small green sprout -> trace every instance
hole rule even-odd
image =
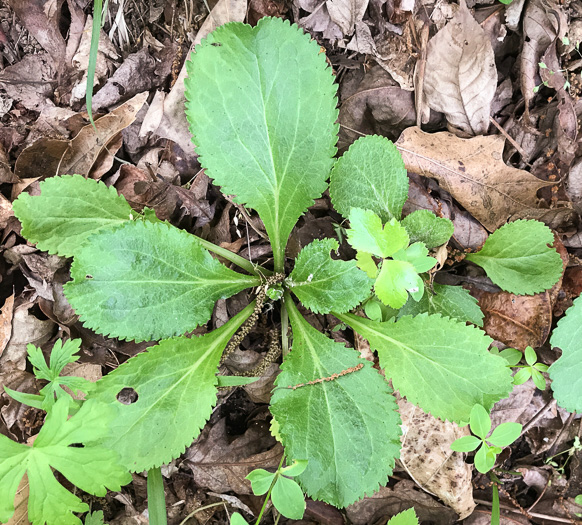
[[[543,391],[546,389],[546,381],[541,372],[546,372],[549,367],[542,363],[538,363],[536,353],[532,347],[528,346],[525,351],[525,358],[527,365],[517,365],[517,367],[521,369],[515,374],[513,382],[516,386],[524,383],[531,377],[536,387]]]
[[[306,507],[304,495],[299,485],[291,478],[302,474],[307,466],[307,460],[296,460],[290,465],[282,468],[282,461],[276,472],[272,473],[262,469],[255,469],[246,477],[251,483],[252,490],[255,495],[267,494],[266,498],[255,525],[259,524],[270,498],[276,510],[282,515],[290,519],[298,520],[302,519]],[[243,525],[247,523],[239,513],[234,513],[231,518],[230,525]]]
[[[458,439],[453,442],[450,447],[453,451],[462,452],[469,452],[478,449],[475,455],[474,464],[478,471],[482,473],[486,473],[490,471],[495,464],[497,455],[501,452],[503,448],[508,446],[518,439],[522,430],[522,424],[510,422],[499,424],[488,438],[487,436],[491,429],[491,420],[488,413],[482,405],[475,405],[471,411],[470,420],[470,431],[476,436],[465,436]]]

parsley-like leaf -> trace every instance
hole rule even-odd
[[[84,491],[102,497],[108,489],[117,491],[132,479],[127,470],[119,465],[113,452],[97,444],[107,430],[111,409],[104,404],[94,401],[87,401],[75,415],[67,421],[68,403],[64,398],[56,402],[32,447],[17,443],[0,434],[0,522],[8,521],[14,512],[14,499],[19,482],[26,472],[29,482],[28,516],[33,525],[81,525],[81,521],[72,513],[89,511],[88,505],[57,482],[51,468],[60,472],[72,483]],[[72,447],[73,444],[84,444],[83,448]]]

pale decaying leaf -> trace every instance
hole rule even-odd
[[[444,422],[424,412],[419,408],[403,399],[399,399],[398,404],[403,426],[402,447],[400,454],[400,461],[406,470],[421,488],[437,497],[459,514],[459,519],[463,519],[471,514],[476,505],[473,500],[471,479],[472,475],[471,465],[465,463],[462,453],[450,451],[450,444],[458,438],[470,434],[467,427],[461,428],[456,423]]]
[[[424,94],[426,102],[431,109],[444,113],[450,126],[470,135],[485,134],[489,126],[490,106],[497,87],[497,72],[494,55],[490,39],[469,12],[464,0],[461,0],[459,10],[453,19],[431,39],[428,45],[424,83]]]
[[[418,127],[410,127],[403,132],[396,144],[402,154],[407,170],[435,179],[446,190],[489,231],[493,231],[512,218],[541,218],[549,210],[539,209],[536,193],[541,188],[552,184],[537,178],[526,171],[508,166],[504,163],[502,156],[505,139],[499,135],[474,137],[469,139],[463,139],[447,132],[431,134],[422,132]]]
[[[345,35],[350,35],[354,32],[355,24],[363,19],[368,4],[368,0],[327,0],[327,7],[331,20],[339,26],[344,34]]]
[[[184,112],[185,100],[184,89],[185,91],[184,81],[187,75],[186,62],[181,70],[176,82],[168,95],[162,101],[158,96],[156,105],[152,104],[151,109],[144,118],[140,134],[144,134],[150,131],[154,131],[156,135],[174,141],[186,152],[193,154],[194,150],[188,123]],[[194,47],[211,32],[219,26],[232,21],[242,22],[246,16],[247,8],[247,0],[219,0],[197,34],[194,42],[188,52],[188,56],[194,51]],[[163,112],[160,119],[160,103],[163,107]]]
[[[44,178],[55,175],[70,174],[78,174],[98,178],[111,167],[114,153],[121,147],[120,132],[131,124],[148,97],[147,91],[135,96],[106,115],[95,121],[97,132],[90,124],[83,127],[79,133],[71,140],[64,140],[48,138],[41,138],[22,152],[18,158],[15,167],[15,174],[22,179],[40,177]]]
[[[0,369],[11,361],[18,370],[25,370],[27,355],[26,348],[29,343],[39,347],[50,339],[54,331],[55,324],[49,320],[40,320],[29,312],[30,304],[25,304],[15,308],[12,320],[12,335],[0,358]]]
[[[0,314],[0,356],[1,356],[11,337],[12,331],[12,323],[14,308],[14,294],[9,297],[6,300]]]

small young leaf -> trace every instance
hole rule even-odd
[[[397,406],[387,383],[368,361],[360,358],[357,352],[329,339],[312,327],[300,314],[287,295],[285,299],[293,331],[293,347],[281,366],[281,372],[276,380],[270,409],[277,421],[287,456],[291,458],[309,458],[306,470],[295,478],[310,497],[343,507],[378,489],[379,485],[386,482],[400,449],[400,418],[396,410]]]
[[[142,471],[167,463],[182,453],[198,435],[200,430],[211,414],[212,408],[216,401],[218,364],[225,347],[238,328],[252,313],[254,305],[250,305],[223,326],[200,337],[183,337],[165,340],[134,357],[98,381],[92,397],[116,407],[116,416],[109,426],[105,444],[120,454],[122,463],[131,471]],[[132,388],[138,396],[136,401],[127,405],[117,400],[118,394],[125,388]]]
[[[415,512],[414,508],[410,508],[396,515],[390,519],[387,523],[387,525],[419,525],[418,519]]]
[[[402,224],[406,229],[410,237],[410,242],[414,243],[419,241],[424,243],[428,250],[446,243],[450,238],[454,232],[454,225],[449,219],[437,217],[434,213],[429,210],[417,210],[408,215],[402,220]]]
[[[295,460],[291,465],[284,467],[281,471],[283,475],[290,477],[294,477],[299,475],[304,472],[308,464],[308,460]]]
[[[474,464],[477,470],[482,473],[487,473],[494,467],[496,459],[496,454],[484,443],[479,449],[475,455],[474,460]]]
[[[65,295],[86,326],[102,334],[139,341],[163,339],[187,332],[208,321],[217,299],[229,297],[248,287],[257,286],[260,282],[258,278],[237,273],[222,265],[208,253],[193,236],[168,224],[144,222],[130,222],[115,230],[106,230],[95,236],[76,255],[71,270],[73,281],[65,285]]]
[[[459,452],[469,452],[475,450],[482,442],[482,440],[474,436],[464,436],[452,442],[450,446],[451,450]]]
[[[115,453],[94,443],[99,443],[106,431],[111,411],[110,407],[95,401],[86,401],[76,415],[67,420],[68,402],[63,399],[56,402],[32,447],[17,443],[0,434],[0,522],[8,522],[14,511],[14,498],[21,478],[26,472],[29,482],[28,518],[35,525],[82,525],[80,520],[72,512],[88,512],[89,506],[57,482],[51,468],[60,472],[73,484],[85,491],[101,497],[105,496],[107,488],[116,491],[131,481],[131,475],[117,463]],[[83,444],[84,448],[70,447],[75,443]]]
[[[407,302],[400,310],[399,317],[410,315],[415,316],[421,313],[440,314],[445,317],[449,317],[457,319],[461,321],[467,321],[482,327],[484,315],[478,305],[477,299],[470,295],[468,291],[459,286],[452,286],[437,284],[433,284],[433,293],[428,289],[418,303],[411,298]]]
[[[378,274],[378,269],[376,264],[373,259],[371,254],[363,252],[357,252],[356,255],[357,266],[367,274],[369,278],[375,279]]]
[[[245,479],[247,479],[251,482],[251,486],[254,494],[258,496],[266,493],[269,489],[275,477],[276,473],[272,473],[267,471],[263,469],[255,469],[248,474]]]
[[[248,523],[240,513],[236,512],[232,514],[230,522],[230,525],[249,525]]]
[[[360,138],[353,143],[348,150],[335,164],[332,170],[330,180],[330,195],[334,208],[347,219],[351,208],[359,208],[374,211],[385,223],[393,218],[400,220],[403,205],[407,199],[409,181],[402,157],[393,143],[384,137],[373,135],[369,135]]]
[[[567,311],[565,316],[559,321],[557,326],[554,330],[550,340],[552,347],[558,347],[563,351],[560,358],[550,366],[548,372],[552,381],[551,387],[554,392],[554,396],[559,406],[571,412],[582,412],[582,343],[582,297],[578,297]]]
[[[532,366],[536,363],[537,359],[537,356],[534,350],[529,346],[527,346],[524,353],[526,362],[528,365]]]
[[[335,239],[324,239],[314,241],[300,251],[295,266],[286,282],[290,289],[298,298],[304,306],[317,313],[327,314],[332,310],[343,312],[351,310],[369,296],[373,282],[368,276],[357,267],[354,261],[333,260],[330,255],[330,251],[338,249],[339,245]]]
[[[218,28],[199,44],[187,64],[188,76],[185,82],[186,114],[201,163],[207,173],[226,194],[235,194],[237,202],[246,204],[257,211],[265,225],[273,250],[275,270],[282,270],[284,251],[289,235],[297,220],[325,189],[336,151],[337,131],[336,86],[333,73],[316,41],[298,27],[280,18],[262,18],[255,27],[240,23],[230,23]],[[285,67],[280,60],[285,55]]]
[[[520,362],[523,357],[523,353],[514,348],[508,348],[500,351],[500,356],[504,358],[507,362],[509,366],[516,366]]]
[[[473,433],[482,439],[485,439],[491,428],[491,420],[485,408],[479,404],[477,404],[471,409],[470,420],[470,428]]]
[[[422,297],[424,290],[424,282],[415,269],[409,262],[394,260],[384,260],[380,272],[374,286],[374,290],[379,299],[388,306],[395,309],[400,308],[407,302],[409,292],[414,300],[418,300]]]
[[[305,498],[299,485],[293,480],[280,476],[277,480],[271,494],[272,503],[281,514],[289,519],[298,520],[302,519],[306,508]]]
[[[513,379],[513,384],[516,385],[520,385],[528,381],[531,376],[531,369],[528,367],[523,367],[525,368],[520,368],[514,376]]]
[[[423,273],[432,269],[437,263],[436,259],[428,256],[428,250],[423,242],[416,242],[405,249],[397,252],[393,255],[393,259],[410,262],[418,273]]]
[[[352,247],[358,251],[369,253],[379,257],[389,257],[398,251],[407,247],[409,243],[409,239],[406,231],[394,218],[383,227],[380,217],[371,211],[358,208],[352,208],[349,217],[351,229],[347,230],[348,236],[348,240]]]
[[[531,367],[533,368],[530,368],[532,379],[537,388],[543,391],[544,390],[546,389],[546,383],[545,379],[538,369],[535,368],[535,367]]]
[[[91,512],[86,515],[84,524],[87,525],[104,525],[104,518],[103,511],[96,511],[91,513]]]
[[[392,379],[394,387],[411,402],[420,406],[424,411],[442,419],[464,423],[468,422],[471,410],[476,403],[490,409],[495,402],[507,396],[511,390],[511,372],[504,359],[488,352],[488,347],[492,340],[479,329],[454,320],[435,315],[421,314],[413,318],[405,316],[396,322],[379,323],[350,314],[333,314],[368,340],[372,348],[378,351],[380,363],[388,378]]]
[[[513,422],[507,422],[499,425],[495,428],[487,440],[491,444],[502,448],[508,446],[518,439],[523,428],[521,424]]]
[[[582,506],[582,494],[578,494],[574,499],[575,503],[578,505]]]
[[[13,211],[22,224],[22,236],[31,242],[36,244],[39,249],[54,254],[70,257],[77,254],[79,249],[91,234],[119,226],[130,220],[132,209],[126,200],[118,194],[114,187],[108,187],[103,183],[79,175],[52,177],[40,183],[41,195],[36,197],[22,192],[13,204]]]
[[[520,295],[531,295],[551,288],[559,279],[562,273],[562,259],[555,249],[549,246],[555,241],[550,229],[542,223],[534,220],[517,220],[501,227],[489,237],[480,251],[474,254],[469,254],[466,259],[484,268],[489,278],[496,284],[506,291]]]

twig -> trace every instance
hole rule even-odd
[[[530,166],[529,162],[527,162],[527,157],[528,157],[526,153],[523,149],[507,132],[493,117],[490,117],[490,121],[498,130],[515,148],[519,153],[528,166]]]
[[[529,514],[534,518],[545,519],[549,521],[553,521],[563,523],[571,523],[571,520],[566,519],[533,512]],[[503,504],[500,504],[500,508],[507,511],[518,514],[523,514],[519,510],[515,509]],[[475,502],[479,504],[491,507],[492,503],[487,501],[478,499],[474,499]]]
[[[556,403],[555,399],[551,399],[541,410],[537,412],[531,420],[523,426],[520,436],[522,436],[540,420],[545,414],[547,412],[554,407]]]

